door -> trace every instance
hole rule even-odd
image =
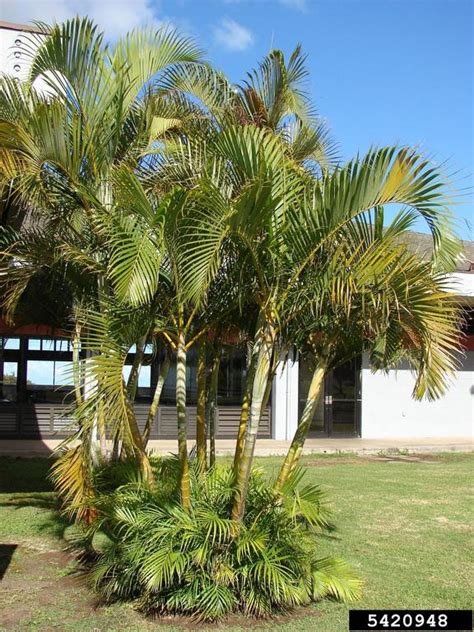
[[[360,370],[360,359],[357,358],[338,367],[329,375],[326,381],[325,411],[327,432],[328,436],[335,437],[341,437],[360,436],[361,389]]]
[[[361,387],[360,374],[360,357],[338,367],[326,378],[324,386],[317,403],[311,426],[310,436],[338,437],[349,437],[360,436]],[[305,405],[312,374],[311,366],[300,357],[299,368],[299,415],[300,417]]]

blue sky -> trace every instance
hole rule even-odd
[[[208,58],[234,81],[239,81],[273,45],[289,53],[299,41],[307,53],[311,75],[309,88],[321,115],[327,118],[339,143],[342,156],[347,159],[370,146],[395,143],[415,145],[436,162],[443,163],[458,192],[455,209],[459,233],[466,238],[473,238],[474,220],[473,175],[474,171],[473,128],[473,0],[25,0],[18,0],[14,3],[2,3],[0,19],[25,22],[32,19],[61,20],[77,13],[88,13],[105,28],[112,39],[133,26],[149,23],[171,22],[184,31],[196,37],[207,52]]]

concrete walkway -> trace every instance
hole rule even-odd
[[[400,451],[409,453],[464,452],[473,451],[473,442],[472,437],[447,437],[443,438],[428,438],[364,439],[350,438],[346,439],[322,438],[311,438],[306,441],[304,454],[319,453],[333,454],[338,453],[372,454],[396,452]],[[0,440],[0,455],[25,456],[31,456],[50,455],[62,441],[57,440]],[[290,442],[278,440],[261,439],[257,440],[256,451],[256,456],[282,455],[286,453]],[[177,453],[177,440],[152,440],[149,444],[150,451],[157,454]],[[233,440],[217,440],[216,445],[216,451],[218,455],[232,455],[236,444]],[[188,441],[189,450],[193,447],[195,441]]]

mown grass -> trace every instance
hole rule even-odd
[[[471,608],[472,561],[472,469],[474,458],[472,454],[447,454],[423,458],[399,456],[373,458],[312,456],[305,459],[308,479],[320,483],[329,494],[334,504],[337,531],[321,539],[320,547],[321,555],[342,556],[353,564],[365,581],[364,597],[357,608]],[[46,478],[49,462],[45,459],[6,459],[0,459],[0,544],[9,545],[0,561],[7,566],[4,579],[5,592],[0,604],[0,629],[81,630],[137,630],[160,629],[169,631],[190,628],[185,622],[158,623],[145,620],[131,608],[118,605],[96,608],[90,591],[67,574],[73,567],[65,554],[59,552],[66,546],[63,536],[68,524],[58,516],[55,496]],[[267,625],[273,630],[336,632],[347,630],[347,606],[326,601],[284,621],[279,619]],[[270,474],[277,470],[280,459],[272,457],[257,460]],[[249,623],[237,621],[223,627],[230,632],[249,628]]]

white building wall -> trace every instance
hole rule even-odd
[[[20,28],[23,26],[19,24],[17,29],[14,25],[5,26],[6,22],[0,25],[0,72],[16,78],[21,81],[25,81],[28,77],[31,65],[31,54],[36,50],[44,36],[32,31],[30,27]],[[43,78],[39,77],[33,84],[34,88],[39,92],[48,93],[47,85]]]
[[[28,42],[32,34],[8,28],[0,28],[0,72],[16,77],[21,80],[25,80],[27,78],[30,65],[30,61],[26,51],[29,46]]]
[[[474,352],[470,351],[463,357],[461,370],[458,371],[447,393],[440,399],[432,402],[427,400],[415,401],[411,395],[415,381],[413,374],[408,368],[401,368],[386,374],[379,372],[374,374],[368,367],[367,357],[364,357],[362,367],[362,399],[361,434],[363,438],[397,438],[472,437],[474,414]]]
[[[463,299],[467,303],[472,303],[472,299],[474,298],[474,273],[456,272],[449,275],[449,289]]]
[[[273,383],[272,394],[272,438],[282,440],[292,440],[298,424],[298,359],[289,359],[286,363],[282,361],[277,369]]]

